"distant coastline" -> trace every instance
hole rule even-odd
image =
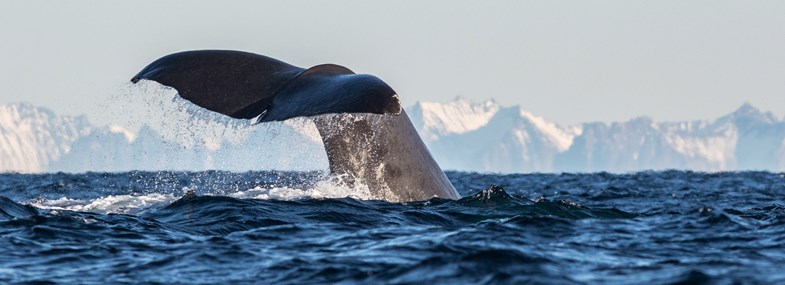
[[[565,127],[528,112],[520,106],[503,107],[492,100],[477,102],[457,98],[449,102],[418,102],[406,109],[416,128],[443,169],[463,171],[505,173],[548,172],[626,172],[650,170],[679,169],[701,171],[760,170],[785,171],[785,121],[747,103],[727,115],[710,121],[656,122],[646,117],[611,123],[585,123]],[[186,145],[159,134],[161,126],[148,126],[135,131],[125,126],[92,124],[83,116],[60,116],[45,108],[26,103],[0,104],[0,172],[36,173],[58,171],[70,172],[148,170],[203,170],[212,169],[236,171],[276,169],[285,170],[318,170],[325,167],[321,146],[307,127],[281,124],[257,131],[252,129],[241,139],[212,141],[196,136]],[[258,140],[284,140],[298,145],[297,150],[284,148],[266,149]],[[245,157],[254,152],[266,158],[257,163],[248,163]],[[214,157],[222,156],[222,164],[216,164]]]

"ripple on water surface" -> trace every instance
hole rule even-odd
[[[244,173],[208,172],[147,172],[25,175],[0,173],[0,282],[115,283],[159,282],[168,283],[354,283],[584,283],[677,283],[688,284],[748,282],[773,284],[785,282],[785,276],[779,268],[785,261],[785,179],[782,174],[759,172],[725,173],[701,173],[674,171],[627,174],[550,174],[498,175],[452,172],[447,174],[465,198],[455,201],[436,199],[400,204],[374,200],[367,192],[325,182],[319,173],[248,172]]]

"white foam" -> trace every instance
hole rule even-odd
[[[31,205],[40,209],[78,211],[83,212],[89,212],[105,214],[112,213],[118,213],[129,214],[136,213],[154,206],[163,206],[175,201],[178,197],[171,194],[150,194],[146,195],[111,195],[91,200],[73,199],[65,197],[53,200],[47,199],[42,199],[31,202]]]
[[[352,186],[344,182],[344,177],[331,176],[322,181],[317,182],[313,188],[303,189],[288,187],[269,187],[259,186],[249,189],[232,193],[208,193],[203,196],[224,195],[239,199],[283,200],[288,201],[306,199],[326,199],[349,198],[360,200],[383,200],[383,197],[378,197],[372,194],[368,186],[357,182]],[[171,194],[162,194],[156,193],[143,195],[111,195],[94,199],[74,199],[63,197],[56,199],[36,199],[29,204],[40,209],[52,210],[53,215],[62,210],[106,214],[112,213],[119,214],[135,214],[154,207],[163,207],[182,197]],[[190,190],[186,188],[184,191]]]
[[[230,194],[231,197],[243,199],[282,200],[290,201],[310,198],[315,199],[324,199],[351,198],[361,200],[380,200],[381,198],[373,195],[367,185],[357,183],[351,187],[340,178],[333,178],[327,180],[319,181],[314,188],[308,189],[301,189],[285,187],[277,187],[267,188],[259,186],[245,191],[240,191]]]

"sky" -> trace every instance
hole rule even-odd
[[[86,114],[93,123],[104,120],[101,110],[128,80],[151,61],[173,52],[201,49],[234,49],[264,54],[304,68],[328,62],[346,66],[356,72],[374,74],[397,90],[406,106],[419,101],[448,101],[461,96],[477,102],[492,98],[504,106],[521,105],[525,110],[562,124],[595,121],[623,121],[645,115],[661,121],[713,119],[730,112],[747,102],[783,117],[785,107],[785,1],[454,1],[140,1],[1,1],[0,8],[0,104],[24,101],[49,108],[60,114]]]

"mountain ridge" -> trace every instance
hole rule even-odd
[[[623,172],[648,170],[685,169],[702,171],[751,170],[785,171],[785,123],[770,112],[764,112],[746,102],[735,111],[714,120],[673,121],[657,122],[645,115],[622,122],[591,122],[568,126],[560,125],[529,113],[518,106],[492,108],[483,102],[474,104],[497,110],[480,128],[496,129],[484,133],[493,134],[492,139],[486,138],[481,147],[470,145],[481,140],[473,137],[469,132],[430,137],[426,142],[434,156],[444,169],[468,171],[512,173],[517,172],[594,172],[598,171]],[[414,123],[423,122],[419,116],[438,116],[446,112],[431,112],[421,106],[409,113]],[[521,115],[503,122],[497,116],[511,116],[501,111],[519,107]],[[414,125],[419,130],[427,130],[432,134],[446,133],[437,129],[438,125]],[[453,105],[466,105],[465,99],[457,99],[450,102],[441,103],[440,109],[449,109]],[[471,110],[471,107],[461,106],[461,110]],[[456,157],[454,153],[462,153],[461,157]],[[517,124],[510,121],[520,120]]]
[[[518,105],[505,107],[492,100],[473,102],[460,97],[448,102],[418,102],[405,109],[433,156],[445,170],[510,173],[531,172],[625,172],[646,170],[685,169],[701,171],[754,170],[785,171],[785,122],[770,112],[764,112],[747,102],[732,112],[713,120],[673,121],[657,122],[645,115],[622,122],[593,122],[564,126],[531,113]],[[93,125],[83,116],[59,116],[49,109],[22,102],[0,105],[0,171],[31,172],[63,171],[67,172],[148,170],[196,170],[217,169],[237,171],[278,168],[297,170],[324,168],[323,150],[307,126],[294,127],[285,123],[239,131],[241,139],[186,138],[179,142],[171,140],[189,132],[178,131],[178,135],[161,136],[158,129],[145,125],[135,133],[120,125]],[[287,150],[293,143],[308,152]],[[259,159],[249,161],[255,154]]]

